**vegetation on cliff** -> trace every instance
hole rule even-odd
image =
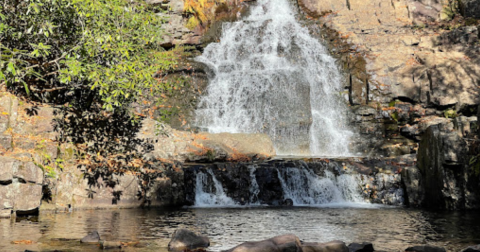
[[[163,20],[155,14],[153,8],[142,3],[123,0],[105,1],[81,0],[44,0],[26,1],[6,0],[0,7],[0,45],[1,49],[0,74],[0,81],[17,92],[22,92],[31,98],[40,101],[57,103],[76,102],[80,100],[79,93],[87,94],[89,103],[100,107],[106,111],[122,110],[144,93],[153,89],[171,89],[170,83],[159,83],[153,76],[156,71],[169,71],[177,64],[178,56],[174,51],[165,52],[160,45],[162,32],[159,28]]]
[[[185,53],[181,47],[167,51],[161,47],[163,31],[159,27],[166,21],[156,14],[163,10],[142,1],[114,0],[6,0],[0,3],[0,85],[32,102],[48,104],[56,108],[57,117],[54,122],[58,143],[74,143],[79,168],[83,170],[91,185],[97,185],[98,178],[102,178],[107,186],[115,187],[112,175],[121,174],[127,171],[137,172],[149,167],[141,157],[142,153],[148,152],[150,148],[147,142],[138,140],[135,136],[141,125],[139,118],[144,116],[145,100],[155,98],[160,102],[173,90],[182,85],[181,80],[163,80],[164,73],[174,70]],[[114,192],[115,198],[119,198],[122,192]],[[150,172],[142,170],[140,177]],[[30,113],[35,114],[34,108]]]

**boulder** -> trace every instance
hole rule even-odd
[[[209,146],[213,149],[219,149],[224,152],[228,159],[232,160],[243,157],[252,157],[256,156],[265,158],[275,156],[276,153],[272,141],[268,135],[264,134],[226,133],[220,133],[216,134],[208,133],[200,134],[199,144],[205,146]]]
[[[423,245],[425,246],[416,246],[407,248],[405,251],[412,252],[446,252],[446,250],[444,248],[427,245]]]
[[[480,244],[478,245],[476,245],[468,247],[460,251],[463,252],[480,252]]]
[[[210,246],[210,242],[208,237],[200,235],[188,230],[184,229],[177,229],[174,234],[172,238],[168,245],[168,251],[183,251],[188,249],[205,248]]]
[[[352,243],[348,245],[349,252],[373,252],[374,250],[373,245],[374,244],[365,242],[363,243]]]
[[[329,241],[331,242],[324,243],[308,242],[302,243],[302,251],[305,252],[349,252],[349,250],[345,243],[342,241]]]
[[[100,236],[98,232],[96,231],[94,231],[90,233],[86,236],[84,237],[79,241],[82,243],[98,243],[100,240]]]
[[[140,131],[139,138],[153,142],[153,150],[148,153],[146,159],[167,159],[180,161],[201,162],[224,161],[248,161],[254,159],[265,159],[276,155],[273,143],[269,136],[265,134],[223,133],[214,134],[210,133],[202,133],[196,134],[189,132],[176,130],[164,125],[160,125],[152,119],[145,119],[142,124],[142,128]],[[163,127],[162,134],[158,134],[158,130],[159,126]]]
[[[18,211],[23,212],[29,212],[37,210],[40,206],[42,197],[42,186],[35,184],[28,184],[15,182],[4,186],[0,186],[0,209],[6,209]]]
[[[254,242],[246,242],[239,245],[229,250],[224,252],[302,252],[302,246],[298,237],[292,234],[288,234],[274,237],[266,240]]]

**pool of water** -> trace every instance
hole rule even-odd
[[[209,235],[212,245],[208,251],[219,251],[233,247],[245,241],[261,240],[282,234],[291,233],[296,234],[301,240],[324,242],[339,239],[347,243],[367,241],[373,243],[377,251],[401,251],[411,245],[428,244],[445,247],[450,251],[457,251],[467,246],[480,243],[480,213],[474,212],[433,213],[401,208],[390,208],[371,206],[365,208],[361,206],[353,207],[332,205],[328,207],[305,207],[283,208],[258,207],[252,208],[173,208],[77,211],[69,213],[41,213],[38,217],[18,218],[14,221],[4,219],[0,220],[0,251],[23,251],[27,249],[34,251],[101,251],[98,245],[80,245],[79,240],[89,232],[97,230],[104,240],[127,242],[138,242],[123,249],[122,251],[167,251],[167,245],[174,231],[179,228],[185,228]]]

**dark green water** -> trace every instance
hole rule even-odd
[[[277,235],[288,233],[296,234],[301,240],[323,242],[338,239],[348,242],[372,241],[376,250],[391,251],[402,251],[409,246],[427,244],[446,247],[450,251],[457,251],[467,246],[480,243],[480,212],[470,212],[432,213],[399,208],[272,208],[259,207],[257,208],[242,208],[222,209],[218,208],[180,209],[148,209],[78,211],[70,213],[43,213],[37,218],[19,218],[15,221],[0,220],[0,251],[23,251],[27,249],[35,251],[101,251],[97,245],[82,245],[78,241],[90,231],[98,230],[103,239],[111,241],[140,242],[136,245],[127,247],[121,251],[165,251],[172,234],[176,228],[188,228],[208,235],[212,241],[211,251],[218,251],[232,247],[244,241],[265,239]],[[31,240],[33,244],[13,244],[12,241]]]

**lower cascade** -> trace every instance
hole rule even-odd
[[[205,63],[214,73],[210,78],[206,93],[200,100],[195,114],[196,124],[200,129],[215,133],[223,132],[238,133],[266,133],[272,138],[278,155],[345,156],[349,156],[349,145],[352,133],[347,126],[345,100],[342,96],[342,76],[334,60],[323,45],[309,34],[308,29],[304,27],[296,20],[294,11],[289,0],[260,0],[251,9],[251,14],[238,22],[224,24],[220,42],[208,45],[201,56],[197,57],[197,61]]]
[[[275,204],[280,205],[307,206],[317,206],[333,204],[363,203],[365,202],[360,193],[359,181],[361,181],[360,175],[356,174],[344,174],[336,176],[331,172],[327,170],[324,171],[324,176],[319,176],[307,168],[301,167],[298,168],[270,169],[271,176],[276,176],[281,188],[279,193],[283,195]],[[245,191],[248,195],[239,201],[237,201],[230,197],[228,197],[223,185],[215,175],[210,168],[203,171],[197,171],[195,179],[195,197],[194,206],[199,207],[224,207],[245,205],[250,206],[256,206],[264,204],[260,198],[262,193],[272,193],[270,192],[262,192],[255,175],[256,169],[253,165],[249,167],[250,174],[249,175],[248,188],[234,188],[234,190]]]

